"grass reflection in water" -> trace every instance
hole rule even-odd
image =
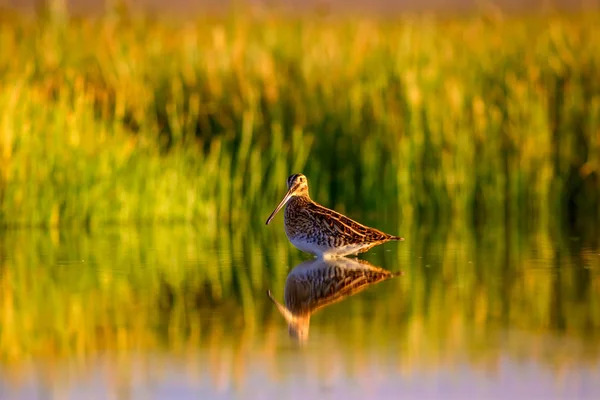
[[[384,246],[363,256],[371,263],[392,271],[403,270],[402,278],[389,280],[348,300],[323,308],[311,318],[310,340],[289,358],[290,341],[280,315],[264,292],[283,293],[288,273],[301,261],[302,253],[293,248],[278,229],[250,232],[241,230],[209,232],[183,226],[144,229],[114,228],[93,233],[27,230],[4,232],[0,239],[0,378],[14,388],[41,377],[53,388],[65,388],[88,377],[101,361],[110,374],[106,387],[134,385],[135,367],[153,371],[136,375],[152,381],[168,379],[173,364],[190,380],[205,379],[210,387],[243,388],[251,384],[256,369],[266,371],[268,382],[282,382],[297,375],[304,365],[310,380],[323,380],[335,372],[351,380],[376,367],[382,373],[417,377],[425,371],[455,370],[460,365],[492,375],[507,361],[534,364],[556,375],[599,369],[600,331],[600,252],[597,240],[559,236],[547,231],[521,232],[495,226],[477,233],[461,225],[449,226],[406,228],[408,240],[401,246]]]

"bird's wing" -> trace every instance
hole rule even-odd
[[[367,227],[333,210],[324,207],[315,203],[312,203],[306,207],[306,212],[311,213],[323,230],[327,231],[333,235],[339,236],[340,235],[349,238],[353,238],[352,242],[372,242],[388,240],[392,236],[373,228]]]

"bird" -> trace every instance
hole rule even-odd
[[[318,204],[310,198],[308,181],[305,175],[299,173],[288,176],[287,183],[288,191],[266,221],[267,226],[281,209],[285,205],[284,225],[286,234],[290,242],[301,251],[309,253],[321,258],[341,257],[365,252],[375,246],[391,241],[404,241],[403,237],[395,236],[361,224],[349,218],[342,214]]]
[[[369,286],[401,275],[401,272],[393,272],[373,265],[364,260],[348,258],[321,259],[317,258],[302,262],[293,268],[287,276],[284,291],[284,305],[278,302],[268,289],[267,294],[288,323],[288,332],[291,337],[301,343],[307,342],[310,325],[310,318],[313,313],[324,307],[340,301],[365,289]]]

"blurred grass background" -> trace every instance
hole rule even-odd
[[[559,221],[598,221],[600,186],[598,175],[600,148],[600,19],[598,13],[517,17],[495,13],[446,19],[422,16],[382,19],[263,15],[240,12],[182,22],[133,15],[120,6],[94,18],[71,18],[58,2],[50,2],[33,17],[4,12],[0,18],[0,224],[4,226],[80,226],[137,221],[193,221],[208,226],[249,221],[269,211],[283,193],[287,175],[304,171],[317,201],[340,210],[363,209],[398,216],[398,223],[420,220],[511,221],[515,223],[533,219],[544,226]]]
[[[275,365],[288,342],[284,322],[264,293],[271,288],[280,300],[286,275],[303,257],[286,240],[280,227],[256,230],[284,193],[286,176],[302,170],[309,178],[314,199],[372,225],[408,238],[390,253],[381,248],[364,256],[375,265],[406,273],[355,299],[316,314],[310,331],[331,341],[329,349],[359,374],[362,360],[375,353],[395,356],[399,372],[452,365],[459,357],[493,371],[507,354],[515,359],[535,360],[559,372],[598,363],[600,331],[599,235],[564,232],[560,223],[585,224],[594,232],[599,221],[600,91],[600,14],[511,16],[495,13],[450,18],[422,17],[373,18],[237,13],[180,21],[143,17],[116,6],[103,15],[86,18],[72,17],[51,1],[34,16],[0,12],[0,224],[3,228],[40,226],[52,229],[4,229],[0,234],[0,363],[17,382],[28,380],[26,365],[47,361],[51,383],[56,365],[71,359],[79,372],[97,355],[118,358],[117,375],[127,382],[127,363],[131,354],[208,352],[211,365],[229,379],[244,379],[243,360],[254,357]],[[310,354],[319,364],[331,354]],[[378,343],[395,343],[399,348],[374,347]]]

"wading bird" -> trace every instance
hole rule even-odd
[[[402,241],[404,238],[387,234],[374,228],[367,227],[335,211],[318,204],[310,198],[307,179],[303,174],[294,174],[289,177],[287,181],[288,190],[283,199],[267,219],[267,226],[281,208],[286,205],[284,218],[285,230],[287,237],[294,246],[302,251],[313,254],[321,258],[339,257],[364,252],[377,245],[394,240]]]

